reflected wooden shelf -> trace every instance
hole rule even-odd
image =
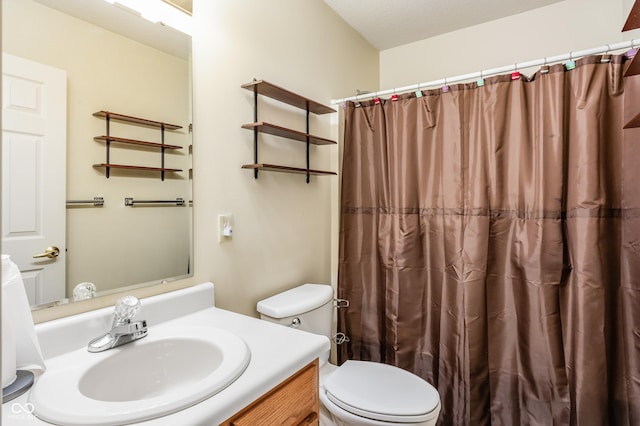
[[[324,114],[337,112],[334,109],[302,96],[263,80],[259,80],[244,84],[241,87],[259,94],[275,99],[279,101],[316,114]]]
[[[148,171],[171,172],[181,172],[183,169],[164,168],[140,166],[128,165],[117,164],[109,163],[103,163],[99,164],[94,164],[93,167],[98,168],[112,169],[110,168],[119,169],[124,169],[133,170]]]
[[[261,133],[265,133],[301,142],[308,142],[315,145],[323,145],[336,144],[335,141],[301,132],[265,122],[258,122],[254,123],[249,123],[242,125],[242,128],[250,130],[256,130]]]
[[[308,170],[304,168],[297,168],[285,166],[268,164],[262,163],[257,164],[246,164],[241,167],[245,169],[250,169],[264,171],[279,172],[297,174],[304,174],[315,175],[319,176],[330,175],[336,175],[335,172],[315,170],[311,169]]]
[[[167,149],[171,150],[182,149],[182,146],[165,144],[165,134],[167,130],[174,130],[181,129],[183,126],[116,113],[103,110],[93,113],[93,116],[105,119],[106,126],[105,135],[93,137],[95,141],[104,141],[106,155],[105,162],[100,164],[94,164],[93,167],[100,168],[104,168],[106,178],[110,178],[110,169],[124,169],[142,171],[159,171],[161,180],[164,181],[165,176],[165,172],[179,172],[183,170],[179,169],[165,168],[165,152]],[[111,163],[110,151],[112,142],[128,145],[134,145],[143,146],[160,150],[160,167],[149,167],[115,164]],[[151,127],[160,131],[160,143],[119,137],[111,136],[110,123],[112,120],[134,125],[141,126]]]
[[[182,147],[177,145],[171,145],[159,143],[137,140],[103,135],[94,137],[94,140],[98,141],[113,142],[129,144],[138,145],[157,148],[164,149],[182,149]]]
[[[183,128],[181,126],[163,122],[145,119],[112,112],[108,111],[99,111],[92,114],[95,116],[123,122],[157,128],[168,130],[175,130]]]

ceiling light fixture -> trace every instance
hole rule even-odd
[[[184,12],[160,0],[104,0],[107,2],[115,5],[116,3],[140,14],[141,17],[151,22],[156,23],[171,27],[186,34],[191,35],[191,16]]]

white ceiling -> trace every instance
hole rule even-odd
[[[323,0],[378,50],[384,50],[456,30],[505,17],[559,2],[564,0],[369,0]]]
[[[323,0],[339,15],[374,46],[379,50],[384,50],[452,31],[486,22],[565,0]],[[185,57],[188,51],[190,37],[166,27],[151,24],[130,13],[115,8],[102,0],[35,0],[41,3],[138,40],[175,55]],[[164,0],[187,9],[191,7],[191,0]]]

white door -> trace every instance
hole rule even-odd
[[[66,75],[65,71],[3,53],[2,68],[2,253],[11,255],[11,260],[20,268],[30,304],[41,304],[61,299],[65,297],[66,179]],[[57,247],[60,254],[56,257],[32,257],[38,254],[45,253],[48,247]]]

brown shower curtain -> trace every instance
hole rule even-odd
[[[512,80],[511,75],[487,78],[484,87],[474,83],[451,86],[449,91],[436,90],[400,95],[397,100],[347,102],[341,200],[340,251],[338,297],[350,300],[350,308],[339,310],[339,326],[351,339],[339,349],[339,360],[356,359],[384,362],[414,372],[437,387],[442,401],[441,425],[640,425],[640,135],[637,130],[623,130],[624,121],[640,111],[640,77],[622,78],[626,57],[615,55],[609,63],[601,63],[601,56],[582,58],[570,72],[561,63],[550,67],[549,72]]]

